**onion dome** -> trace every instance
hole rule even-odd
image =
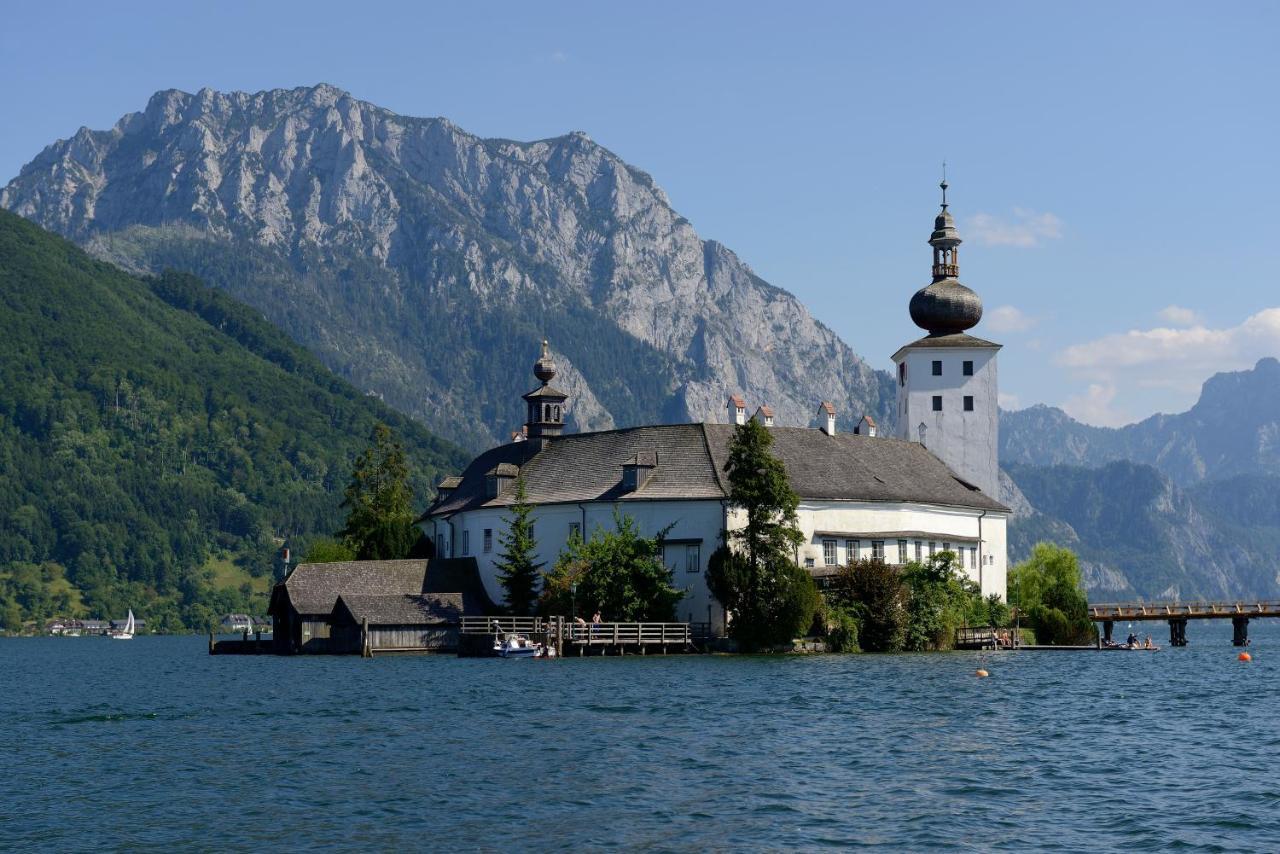
[[[928,242],[933,248],[932,283],[918,291],[910,300],[909,310],[914,323],[934,336],[963,332],[975,326],[982,317],[982,301],[975,292],[958,281],[958,246],[962,243],[946,200],[947,183],[944,179],[940,185],[942,192],[942,209],[935,218],[934,229]]]
[[[557,372],[557,366],[549,351],[549,344],[545,338],[542,343],[542,350],[540,358],[534,364],[533,371],[537,379],[541,381],[543,385],[547,385],[555,376]]]

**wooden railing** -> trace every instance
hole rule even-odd
[[[1241,600],[1237,601],[1108,603],[1089,604],[1089,617],[1095,621],[1103,621],[1184,618],[1244,617],[1257,616],[1280,617],[1280,600],[1258,600],[1250,601]]]
[[[677,645],[690,643],[692,639],[690,625],[685,623],[590,623],[586,624],[565,624],[565,641],[572,644],[647,645]]]
[[[549,627],[549,621],[542,617],[471,617],[463,616],[461,620],[460,631],[464,634],[486,634],[515,633],[526,634],[547,632]]]

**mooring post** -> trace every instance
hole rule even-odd
[[[208,643],[209,647],[209,654],[211,655],[215,654],[215,639],[213,630],[209,630],[209,639]]]
[[[1187,618],[1183,618],[1169,619],[1170,633],[1170,642],[1171,646],[1187,646],[1186,633]]]
[[[1103,634],[1105,642],[1108,644],[1112,642],[1113,625],[1113,621],[1108,620],[1103,622]]]
[[[1249,642],[1248,633],[1249,617],[1232,617],[1233,631],[1233,646],[1247,646]]]
[[[366,617],[362,620],[361,641],[361,654],[363,658],[372,658],[371,647],[369,637],[369,631],[368,618]]]

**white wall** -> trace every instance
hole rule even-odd
[[[993,348],[907,347],[898,353],[895,364],[906,364],[906,380],[898,385],[898,438],[921,442],[920,425],[926,426],[924,444],[960,477],[976,486],[992,499],[999,500],[997,350]],[[962,369],[965,360],[974,362],[974,376],[963,376]],[[942,412],[932,411],[932,400],[935,395],[943,396]],[[933,376],[931,366],[934,360],[942,360],[942,376]],[[964,396],[974,397],[974,411],[963,411]]]
[[[670,540],[695,540],[699,547],[698,572],[687,572],[685,542],[667,546],[664,557],[673,569],[673,586],[686,591],[685,596],[676,606],[676,618],[682,622],[707,622],[709,608],[714,631],[722,626],[722,609],[711,597],[704,580],[709,556],[720,546],[720,533],[723,523],[721,502],[717,500],[691,501],[638,501],[620,503],[622,511],[635,520],[642,536],[653,536],[674,523],[665,536]],[[487,592],[495,602],[505,601],[505,593],[499,581],[496,566],[502,549],[499,537],[506,532],[506,518],[510,512],[507,508],[485,508],[456,514],[452,519],[452,535],[448,521],[436,520],[425,528],[432,537],[438,531],[451,541],[451,556],[462,557],[463,531],[469,532],[469,556],[475,557]],[[568,539],[572,522],[582,525],[585,517],[584,537],[589,538],[596,529],[614,530],[613,503],[593,502],[581,504],[538,505],[532,513],[538,560],[550,570]],[[493,531],[492,552],[483,552],[483,532],[487,527]],[[588,618],[597,603],[578,602],[578,612]],[[608,622],[613,616],[606,613],[602,617]]]

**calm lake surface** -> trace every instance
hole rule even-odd
[[[0,780],[0,848],[8,850],[165,849],[220,851],[257,848],[532,850],[583,846],[673,849],[814,849],[857,844],[896,849],[1280,850],[1280,717],[1277,713],[1280,627],[1254,621],[1251,664],[1237,663],[1228,623],[1190,624],[1191,647],[1148,654],[1079,652],[750,658],[701,656],[543,661],[459,660],[451,657],[345,658],[209,657],[204,638],[0,639],[0,715],[5,768]],[[1150,624],[1157,643],[1168,640],[1165,624]],[[972,676],[981,661],[992,678]]]

